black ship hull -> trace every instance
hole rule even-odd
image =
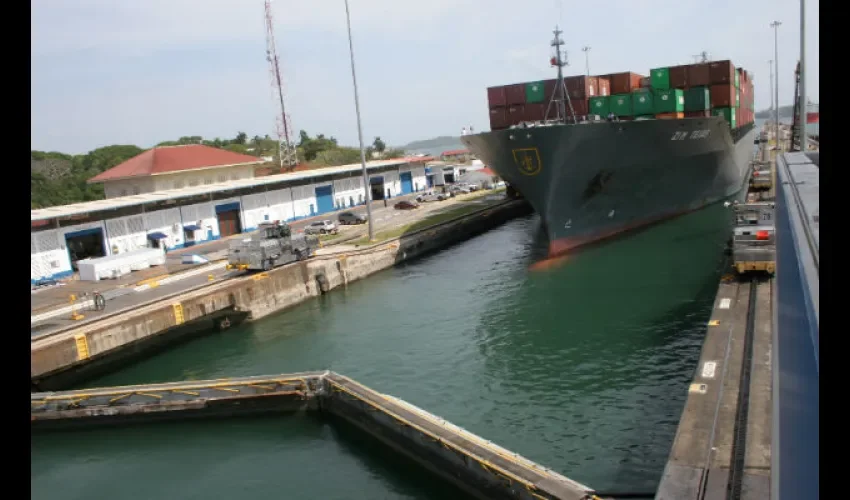
[[[749,177],[749,166],[754,150],[754,126],[750,124],[731,131],[722,117],[671,119],[613,122],[545,126],[494,131],[460,138],[468,148],[526,199],[543,219],[550,242],[550,255],[559,255],[579,246],[732,199],[743,200]]]

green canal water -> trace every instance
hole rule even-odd
[[[722,206],[579,252],[558,268],[538,272],[527,269],[546,252],[537,217],[520,218],[473,240],[379,274],[275,316],[185,344],[90,383],[88,387],[332,369],[382,392],[395,395],[518,453],[599,490],[653,491],[661,476],[698,356],[724,259],[722,249],[728,234],[706,221],[715,219]],[[349,427],[308,415],[172,423],[34,435],[31,443],[31,498],[192,499],[234,498],[411,499],[465,498],[459,492]]]

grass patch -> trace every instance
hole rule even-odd
[[[374,241],[370,244],[380,243],[387,240],[399,237],[405,234],[427,228],[489,207],[497,204],[502,200],[484,204],[477,204],[465,205],[433,214],[421,220],[387,230],[376,232]],[[369,245],[368,235],[363,237],[349,242],[354,245]]]

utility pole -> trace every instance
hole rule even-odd
[[[807,120],[808,110],[806,94],[805,74],[805,0],[800,0],[800,64],[799,84],[800,90],[799,103],[800,115],[799,119],[800,135],[800,150],[803,152],[807,151]]]
[[[266,58],[269,65],[272,89],[278,100],[280,116],[276,118],[277,126],[279,162],[280,168],[294,168],[297,164],[297,150],[293,138],[291,118],[286,112],[283,83],[275,42],[271,6],[271,0],[266,0],[264,9],[266,30]]]
[[[590,77],[589,60],[589,52],[591,48],[590,46],[584,46],[583,48],[582,46],[582,50],[585,54],[586,58],[586,76]]]
[[[345,0],[346,17],[350,52],[350,59],[352,75],[357,123],[361,162],[367,213],[368,231],[369,241],[374,240],[374,234],[373,221],[371,209],[371,194],[365,156],[358,94],[351,30],[350,15],[348,0]]]
[[[775,82],[774,95],[775,106],[774,111],[776,146],[778,150],[780,145],[779,124],[779,94],[778,90],[779,86],[778,55],[778,28],[782,23],[779,21],[774,21],[769,25],[774,28],[775,40],[775,47],[774,68],[776,76]]]

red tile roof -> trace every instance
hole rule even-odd
[[[463,149],[459,149],[461,150],[453,150],[445,151],[441,153],[441,156],[449,156],[467,154],[469,153],[469,150]]]
[[[492,176],[496,176],[497,174],[488,167],[486,167],[479,170],[479,171],[485,174]]]
[[[132,177],[140,177],[182,171],[214,167],[261,163],[261,159],[256,157],[237,153],[204,145],[192,145],[157,147],[146,151],[92,178],[87,182],[99,182]]]

